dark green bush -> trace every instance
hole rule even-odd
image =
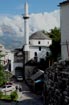
[[[11,100],[13,100],[17,99],[18,95],[16,91],[13,91],[10,96],[11,98]]]
[[[2,98],[3,94],[4,93],[0,91],[0,100]]]

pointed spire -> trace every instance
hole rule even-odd
[[[24,15],[27,16],[28,16],[28,5],[27,0],[24,6],[24,10],[25,12]]]

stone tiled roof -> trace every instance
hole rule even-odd
[[[38,70],[38,72],[37,72],[33,75],[31,77],[32,80],[35,80],[39,77],[44,74],[44,71],[42,70]]]
[[[66,5],[64,4],[69,4],[69,0],[65,0],[67,1],[64,1],[60,3],[59,2],[59,6]]]
[[[48,35],[45,34],[41,31],[40,31],[33,33],[30,37],[30,39],[34,39],[39,40],[37,39],[44,40],[46,39],[51,40],[48,36]]]

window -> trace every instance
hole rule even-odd
[[[40,44],[40,41],[38,41],[38,44]]]
[[[49,44],[49,40],[47,43]]]
[[[37,55],[37,52],[35,52],[34,55],[34,61],[37,62],[37,57],[38,59]]]
[[[39,47],[39,51],[41,51],[41,47]]]
[[[10,85],[6,87],[8,88],[12,87],[10,86]]]
[[[37,56],[37,52],[35,52],[35,56]]]

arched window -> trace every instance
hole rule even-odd
[[[40,44],[40,41],[38,41],[38,44]]]
[[[41,47],[39,47],[39,51],[41,51]]]
[[[37,57],[37,52],[35,52],[35,56]]]
[[[34,61],[37,62],[38,57],[37,56],[37,52],[35,52],[34,55]]]

